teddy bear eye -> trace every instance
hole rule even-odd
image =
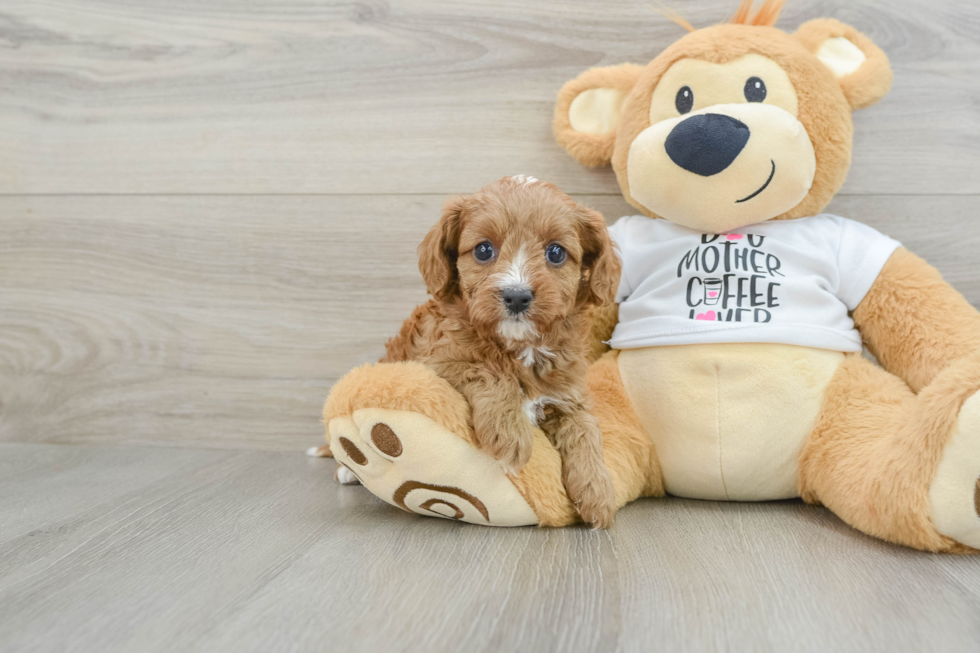
[[[550,244],[546,250],[546,257],[549,263],[557,266],[563,264],[567,257],[567,252],[563,246],[556,244]]]
[[[675,100],[675,107],[680,114],[686,114],[693,108],[694,98],[693,92],[689,86],[684,86],[678,90]]]
[[[494,247],[490,241],[483,241],[476,246],[473,251],[474,258],[479,262],[484,263],[489,261],[495,256]]]
[[[744,88],[744,95],[747,101],[752,102],[761,102],[766,98],[767,90],[764,82],[758,77],[751,77],[746,82]]]

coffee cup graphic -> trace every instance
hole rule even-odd
[[[722,290],[722,279],[718,278],[706,278],[703,283],[704,291],[704,305],[714,305],[718,303]]]

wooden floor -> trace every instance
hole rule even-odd
[[[98,651],[604,651],[696,650],[795,651],[975,651],[980,631],[980,566],[973,557],[925,555],[859,535],[824,510],[799,503],[745,504],[671,500],[643,501],[625,508],[612,531],[488,529],[410,515],[386,505],[362,488],[336,485],[331,477],[332,462],[291,453],[81,445],[2,444],[0,450],[0,634],[3,650]]]
[[[915,553],[857,534],[824,510],[796,503],[734,504],[672,500],[639,502],[622,511],[613,530],[492,530],[405,515],[356,488],[335,486],[332,461],[306,459],[301,450],[321,439],[320,406],[331,384],[350,367],[377,358],[385,341],[424,294],[414,250],[447,194],[470,192],[503,175],[524,173],[548,179],[612,219],[629,212],[610,171],[579,168],[554,142],[549,129],[554,98],[562,83],[592,65],[647,61],[683,33],[645,1],[429,1],[34,0],[0,3],[0,651],[647,651],[651,650],[980,651],[980,559]],[[929,259],[976,306],[980,296],[980,4],[960,0],[789,0],[779,25],[787,30],[822,14],[856,25],[891,56],[896,84],[881,104],[857,114],[853,170],[830,211],[868,223]],[[699,27],[729,18],[738,0],[673,0],[667,3]]]

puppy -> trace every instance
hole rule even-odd
[[[530,458],[535,424],[545,432],[561,455],[565,488],[582,518],[599,529],[609,526],[616,510],[612,480],[604,464],[600,429],[591,413],[585,378],[591,307],[614,303],[621,267],[602,215],[579,205],[553,185],[520,175],[493,182],[472,196],[451,199],[419,248],[420,270],[433,300],[416,308],[397,335],[386,344],[387,354],[381,362],[414,360],[426,363],[461,392],[471,405],[475,436],[480,446],[516,474]]]

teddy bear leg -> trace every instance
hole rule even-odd
[[[501,464],[477,448],[469,422],[469,408],[463,396],[426,366],[411,362],[370,365],[355,369],[334,386],[323,410],[330,447],[340,466],[337,480],[359,481],[376,496],[407,511],[488,525],[512,526],[519,525],[564,526],[581,520],[563,487],[561,458],[542,431],[535,429],[531,460],[517,475],[508,475]],[[627,400],[613,359],[595,364],[588,374],[595,411],[603,432],[605,458],[612,475],[618,507],[641,495],[663,494],[656,457]]]
[[[822,503],[853,527],[879,538],[923,550],[964,552],[980,546],[980,521],[975,500],[977,478],[980,474],[980,402],[975,394],[980,386],[980,374],[965,375],[956,367],[945,371],[917,395],[901,380],[858,355],[850,355],[845,359],[828,388],[822,411],[801,455],[799,479],[801,495],[807,502]]]
[[[930,514],[933,522],[939,532],[965,546],[980,550],[980,456],[980,355],[974,354],[955,363],[938,375],[933,382],[919,393],[919,397],[929,402],[938,418],[943,420],[947,435],[943,442],[942,451],[929,488]]]
[[[418,363],[402,362],[362,366],[350,372],[333,387],[324,408],[329,446],[339,466],[337,477],[340,482],[356,480],[381,499],[408,512],[486,525],[511,526],[537,524],[543,521],[533,507],[534,498],[523,496],[516,481],[506,474],[502,465],[474,445],[466,400],[459,393],[430,369]],[[564,493],[559,481],[556,492]]]

